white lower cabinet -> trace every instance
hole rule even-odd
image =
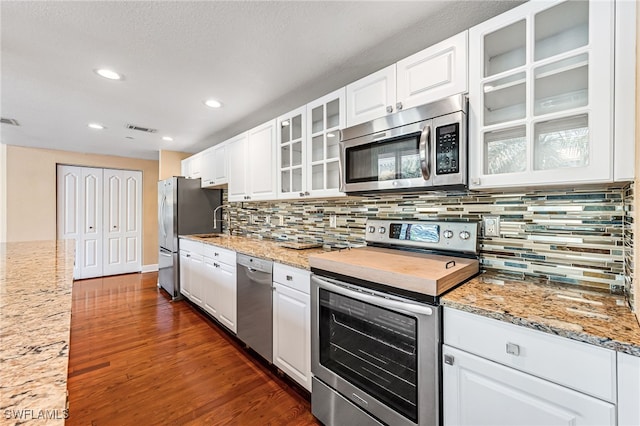
[[[179,280],[180,282],[180,293],[186,297],[190,299],[191,277],[191,266],[190,264],[191,252],[186,250],[180,250],[179,254],[180,260],[180,276]]]
[[[444,308],[443,383],[443,413],[444,425],[489,425],[493,426],[542,425],[616,425],[618,393],[616,375],[616,355],[614,351],[523,327],[449,308]]]
[[[190,283],[190,300],[199,306],[203,307],[203,293],[204,289],[203,284],[204,270],[203,257],[201,253],[193,252],[192,251],[189,262],[189,277],[188,279]]]
[[[223,325],[235,333],[237,332],[237,324],[236,265],[235,261],[236,253],[232,251],[209,245],[204,245],[204,260],[203,295],[203,309]]]
[[[505,366],[445,345],[443,353],[444,360],[443,371],[443,405],[445,425],[491,426],[560,425],[574,426],[585,425],[599,426],[616,424],[616,407],[612,404]]]
[[[180,239],[180,273],[181,293],[192,302],[202,308],[209,314],[223,325],[235,333],[237,332],[236,264],[236,252],[215,246],[185,239]]]
[[[311,336],[310,321],[311,317],[310,308],[310,272],[275,263],[274,268],[273,327],[273,363],[307,390],[311,391]]]
[[[618,353],[618,424],[621,426],[636,426],[640,425],[640,357],[630,355],[623,353]]]

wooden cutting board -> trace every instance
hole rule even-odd
[[[311,267],[329,271],[344,275],[432,296],[439,296],[454,286],[479,273],[479,264],[477,260],[450,256],[418,253],[374,247],[362,247],[349,250],[344,250],[310,255],[309,262]]]

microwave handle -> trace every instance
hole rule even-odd
[[[424,180],[430,180],[430,169],[431,147],[431,125],[426,125],[423,129],[420,138],[419,146],[420,162],[420,166],[422,174]]]

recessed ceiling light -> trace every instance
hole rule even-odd
[[[219,108],[223,105],[220,102],[214,99],[209,99],[205,101],[204,100],[204,104],[209,107],[214,108]]]
[[[163,138],[162,136],[162,140],[167,141],[173,141],[173,138],[169,136],[164,136]]]
[[[103,125],[96,123],[92,123],[88,124],[88,127],[94,129],[101,130],[105,128]]]
[[[120,74],[114,71],[107,69],[97,69],[93,71],[100,76],[111,80],[122,80],[123,78],[124,77]]]

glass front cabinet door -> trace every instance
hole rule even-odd
[[[487,188],[608,182],[613,180],[613,81],[614,3],[610,1],[547,1],[526,3],[473,28],[469,32],[470,161],[470,188]]]
[[[307,187],[311,197],[333,197],[346,195],[339,191],[340,179],[339,149],[340,129],[345,127],[345,102],[346,90],[342,88],[312,102],[307,105],[307,140],[308,146]]]
[[[277,160],[279,172],[278,177],[278,199],[297,198],[304,197],[306,189],[306,177],[304,173],[304,167],[306,155],[306,134],[305,130],[306,122],[306,111],[305,107],[301,107],[284,115],[277,119],[277,136],[278,156]]]

